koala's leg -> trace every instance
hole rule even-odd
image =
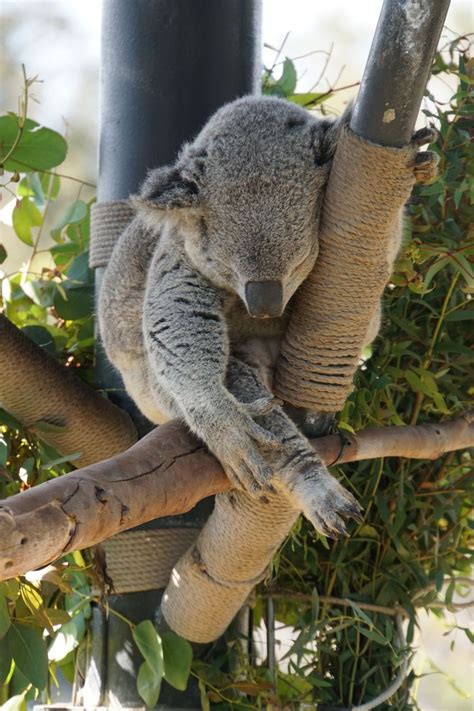
[[[253,492],[268,484],[273,472],[268,460],[270,451],[277,445],[275,438],[253,420],[255,416],[267,412],[272,406],[273,398],[270,394],[248,405],[239,402],[227,389],[225,381],[229,355],[228,337],[224,309],[227,296],[194,270],[176,250],[164,247],[156,252],[149,271],[144,306],[143,334],[149,365],[157,386],[170,397],[192,431],[203,440],[220,461],[226,472],[235,485]]]
[[[257,418],[258,423],[275,435],[280,444],[279,448],[272,453],[273,465],[277,475],[273,482],[290,495],[292,502],[296,505],[321,533],[331,537],[346,533],[343,517],[350,517],[360,521],[360,507],[355,499],[328,471],[307,440],[294,423],[280,407],[274,407],[270,412]],[[229,389],[240,401],[249,403],[253,400],[268,397],[270,393],[255,370],[237,357],[230,357],[227,379]]]

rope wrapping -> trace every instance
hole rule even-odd
[[[346,126],[342,129],[325,194],[319,236],[319,254],[313,271],[296,293],[291,306],[291,317],[277,365],[274,388],[276,395],[296,406],[311,410],[334,412],[341,409],[352,388],[352,382],[363,348],[374,334],[369,326],[379,313],[381,295],[390,275],[401,232],[402,211],[415,182],[414,167],[417,147],[412,145],[397,149],[376,145],[358,136]]]
[[[286,496],[277,494],[266,496],[264,500],[259,501],[240,491],[217,495],[214,511],[191,548],[178,562],[173,571],[162,600],[162,613],[168,625],[178,634],[193,642],[206,643],[214,640],[222,635],[257,583],[265,577],[269,563],[299,515],[299,511],[290,506]]]
[[[0,405],[41,438],[64,455],[81,453],[74,463],[84,466],[113,456],[133,445],[138,437],[135,428],[129,416],[98,392],[91,388],[78,377],[74,371],[60,365],[56,359],[34,343],[5,317],[0,315],[0,370],[1,374]]]
[[[171,529],[148,529],[127,531],[112,537],[102,544],[106,554],[107,574],[112,580],[114,593],[119,594],[166,588],[171,572],[177,561],[193,543],[197,536],[199,529],[191,528],[173,528]]]
[[[91,236],[89,256],[89,264],[90,268],[106,267],[110,259],[113,249],[119,238],[121,233],[134,216],[134,212],[129,201],[124,200],[122,201],[104,202],[96,203],[92,206],[91,213]]]

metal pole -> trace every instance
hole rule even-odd
[[[350,126],[355,133],[379,145],[395,147],[402,147],[410,142],[448,8],[451,0],[384,0],[383,5],[353,111]],[[322,436],[331,430],[336,413],[309,412],[301,408],[287,406],[288,412],[309,438]]]
[[[353,131],[375,143],[386,146],[400,147],[409,143],[420,108],[423,95],[429,76],[436,49],[449,5],[449,0],[385,0],[382,8],[350,124]]]
[[[240,96],[259,91],[261,71],[261,0],[110,0],[103,0],[98,202],[121,200],[136,192],[148,169],[173,161],[184,141],[191,139],[219,106]],[[111,614],[105,624],[102,613],[96,608],[91,632],[100,637],[102,644],[95,645],[87,670],[86,696],[89,705],[108,704],[113,695],[114,707],[144,706],[136,691],[136,673],[142,660],[131,641],[128,626]],[[154,617],[161,598],[161,590],[111,596],[109,606],[135,622]],[[178,694],[164,683],[158,709],[200,708],[198,689]],[[183,516],[153,522],[147,526],[165,527],[202,526],[210,510],[209,503]],[[105,388],[121,388],[120,380],[108,364],[102,350],[97,348],[97,381]],[[124,397],[119,397],[120,404],[133,413],[133,404]],[[96,269],[96,290],[99,292],[103,269]]]

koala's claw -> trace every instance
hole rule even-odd
[[[415,158],[414,172],[415,178],[418,183],[426,183],[436,178],[438,171],[439,156],[435,153],[431,151],[420,151]]]
[[[411,143],[416,146],[420,146],[423,145],[433,143],[437,136],[437,132],[434,128],[430,127],[424,127],[414,132],[412,136]]]
[[[348,535],[343,518],[354,519],[358,524],[362,522],[362,509],[352,494],[341,485],[326,469],[321,463],[315,460],[313,466],[308,467],[308,463],[301,471],[295,471],[291,479],[290,487],[292,496],[307,518],[319,532],[328,537],[335,538]]]

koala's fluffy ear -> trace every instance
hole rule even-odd
[[[323,165],[331,160],[334,156],[341,130],[344,125],[348,125],[350,121],[352,113],[352,102],[346,108],[341,116],[335,119],[324,119],[320,121],[313,135],[313,148],[316,165]]]
[[[150,171],[141,188],[139,195],[133,197],[132,201],[138,206],[169,210],[194,207],[198,200],[199,188],[197,182],[186,176],[186,172],[176,165],[163,167]]]

